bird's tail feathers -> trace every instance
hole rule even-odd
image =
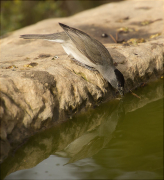
[[[50,35],[40,34],[41,35],[35,34],[24,34],[26,35],[21,35],[20,38],[29,39],[50,39],[51,36]]]
[[[65,36],[67,35],[63,32],[61,33],[47,34],[25,34],[20,36],[20,38],[27,39],[42,39],[46,40],[53,41],[57,42],[62,43],[64,39],[64,35]]]

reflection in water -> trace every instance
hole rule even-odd
[[[108,142],[112,139],[112,133],[113,133],[115,129],[119,119],[123,119],[124,114],[123,101],[122,99],[116,106],[112,113],[109,113],[109,111],[106,107],[106,111],[102,113],[103,112],[97,114],[96,119],[97,119],[96,122],[99,120],[101,120],[101,124],[95,128],[89,129],[82,135],[78,138],[71,142],[64,150],[60,152],[56,152],[55,154],[66,157],[70,157],[70,159],[68,163],[72,163],[78,160],[93,156],[94,154],[98,153],[101,149],[105,147]],[[108,108],[110,109],[110,105]]]
[[[45,162],[54,168],[55,174],[59,175],[61,171],[61,178],[64,177],[65,172],[71,167],[69,173],[73,175],[69,178],[73,179],[73,177],[85,179],[99,178],[132,179],[141,177],[158,178],[157,173],[161,174],[161,162],[162,158],[161,149],[161,137],[164,137],[160,133],[162,132],[159,125],[155,120],[161,118],[162,99],[160,100],[163,96],[163,83],[160,81],[143,88],[135,92],[142,98],[140,100],[128,93],[121,101],[116,100],[111,102],[102,104],[101,106],[91,110],[63,124],[36,135],[32,138],[12,156],[8,157],[1,166],[2,178],[9,175],[7,178],[11,179],[15,173],[11,174],[12,172],[21,173],[17,170],[33,168],[30,170],[26,170],[26,176],[16,176],[16,179],[24,177],[33,178],[35,177],[29,174]],[[50,161],[54,157],[54,161],[56,162],[57,158],[56,156],[50,156],[52,154],[58,155],[62,161],[60,168],[54,167]],[[42,175],[37,174],[37,178],[42,178]],[[52,179],[58,179],[57,177],[52,175]],[[150,163],[152,164],[150,169],[147,168]],[[42,166],[42,171],[47,171],[43,168]],[[154,147],[152,144],[159,145]],[[155,131],[155,135],[151,133]],[[67,164],[66,167],[62,165]]]
[[[148,104],[142,108],[140,108],[133,112],[127,114],[123,123],[118,124],[117,130],[114,133],[115,138],[110,141],[106,147],[93,156],[96,164],[100,165],[99,174],[103,174],[103,176],[107,178],[112,177],[118,177],[115,179],[162,179],[163,173],[163,125],[162,112],[163,100],[161,99]],[[104,171],[104,169],[108,169],[108,171]],[[156,113],[153,113],[155,109]]]

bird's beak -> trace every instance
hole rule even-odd
[[[122,98],[123,95],[124,97],[124,88],[123,87],[119,87],[118,90]]]

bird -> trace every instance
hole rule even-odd
[[[104,79],[108,81],[111,85],[113,87],[119,92],[121,96],[124,96],[124,86],[125,82],[123,74],[114,66],[112,57],[111,56],[109,52],[102,43],[82,31],[64,24],[62,22],[58,24],[62,27],[64,31],[62,32],[55,33],[51,34],[25,34],[20,36],[20,38],[29,39],[42,39],[55,42],[61,44],[63,48],[70,58],[72,58],[81,65],[91,70],[95,69],[96,70],[102,75]]]

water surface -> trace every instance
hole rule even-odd
[[[83,114],[76,117],[69,121],[38,134],[30,138],[28,142],[19,149],[13,154],[8,157],[1,165],[1,175],[5,180],[10,179],[163,179],[163,84],[161,80],[134,91],[141,99],[137,98],[128,93],[122,100],[114,100],[111,102],[105,103],[100,106],[90,110]]]

